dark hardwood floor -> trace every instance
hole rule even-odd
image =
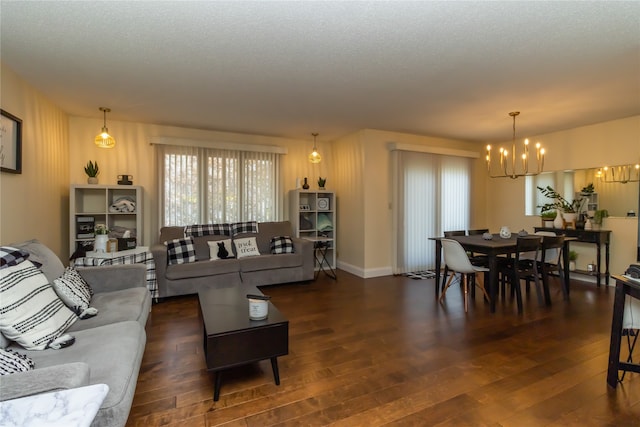
[[[518,316],[514,301],[500,301],[493,315],[478,293],[465,315],[459,286],[452,287],[441,306],[434,298],[433,280],[414,280],[403,277],[362,279],[339,270],[338,282],[321,276],[316,282],[265,287],[263,291],[290,321],[290,355],[279,358],[281,386],[274,385],[269,360],[225,373],[219,402],[213,402],[213,376],[206,371],[196,296],[173,298],[154,305],[147,327],[148,340],[128,426],[300,426],[321,425],[354,426],[404,425],[427,426],[640,426],[640,377],[630,373],[614,391],[605,384],[614,289],[573,282],[570,302],[564,302],[555,282],[552,291],[553,307],[538,308],[534,292],[525,298],[524,314]]]

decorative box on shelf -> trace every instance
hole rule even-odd
[[[136,238],[118,238],[117,250],[120,251],[134,249],[136,248]]]

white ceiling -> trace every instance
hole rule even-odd
[[[520,110],[517,124],[518,136],[546,133],[640,114],[640,2],[321,2],[89,1],[19,2],[0,0],[1,60],[71,115],[101,118],[100,105],[112,108],[108,119],[306,139],[316,130],[320,140],[331,140],[362,128],[370,128],[475,141],[511,139],[510,111]]]

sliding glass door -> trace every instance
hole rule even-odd
[[[394,274],[433,269],[435,265],[435,244],[427,238],[442,235],[444,230],[466,230],[469,224],[470,212],[470,159],[462,157],[407,151],[395,151],[394,158],[395,189],[394,206],[395,241]]]

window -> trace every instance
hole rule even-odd
[[[165,226],[246,221],[273,221],[279,219],[279,153],[260,152],[164,145],[157,145],[159,179],[161,224]]]

